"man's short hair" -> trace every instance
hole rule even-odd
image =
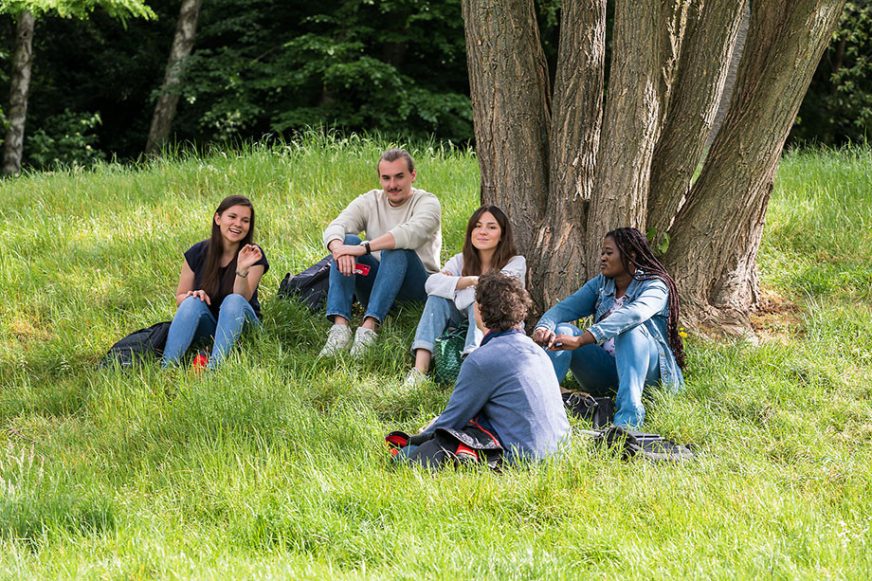
[[[413,172],[415,168],[415,163],[411,155],[406,150],[398,148],[393,148],[385,151],[381,156],[377,164],[377,171],[379,171],[379,166],[382,161],[393,162],[399,159],[405,159],[409,173]]]
[[[481,275],[476,286],[476,301],[479,306],[482,321],[489,330],[496,331],[504,331],[515,327],[523,323],[532,304],[529,294],[522,286],[520,280],[516,277],[507,275],[498,271]]]

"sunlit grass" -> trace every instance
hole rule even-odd
[[[280,577],[469,578],[684,577],[868,578],[872,572],[872,320],[870,266],[872,262],[872,156],[867,149],[792,154],[785,159],[774,190],[760,260],[763,288],[788,306],[759,323],[774,336],[760,344],[690,342],[687,390],[673,398],[654,392],[646,428],[694,444],[700,455],[691,463],[675,467],[623,461],[578,435],[565,455],[555,461],[494,474],[475,470],[432,474],[388,465],[380,439],[392,428],[415,429],[440,410],[449,393],[433,384],[409,390],[402,385],[419,308],[403,308],[383,329],[380,345],[363,361],[317,359],[329,323],[298,305],[276,301],[275,291],[284,272],[300,270],[325,255],[319,237],[324,225],[355,196],[377,185],[374,162],[386,142],[310,135],[298,143],[158,161],[133,169],[110,164],[89,172],[41,174],[0,182],[0,287],[0,575],[7,577]],[[248,194],[257,206],[257,236],[273,267],[263,280],[264,330],[248,334],[220,371],[204,376],[150,364],[132,370],[98,369],[95,364],[110,345],[127,332],[173,316],[172,294],[185,248],[208,235],[210,213],[224,195]],[[478,171],[473,154],[426,144],[417,148],[419,186],[440,195],[444,211],[444,259],[459,249],[466,218],[477,203]]]

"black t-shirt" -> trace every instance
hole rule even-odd
[[[237,267],[237,256],[225,267],[219,269],[219,276],[220,284],[217,296],[210,295],[211,304],[210,309],[213,314],[218,317],[220,306],[226,296],[232,294]],[[201,289],[204,268],[209,244],[209,240],[204,240],[190,247],[184,254],[185,259],[195,275],[194,290]],[[260,307],[256,288],[249,302],[257,316],[260,317]],[[264,265],[264,275],[269,269],[269,263],[261,247],[262,257],[255,265]]]

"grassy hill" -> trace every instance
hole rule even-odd
[[[688,389],[673,399],[654,393],[645,428],[697,446],[699,459],[680,466],[624,461],[576,434],[570,450],[556,461],[494,474],[473,470],[433,474],[388,464],[381,438],[392,429],[415,429],[440,411],[450,393],[432,384],[409,391],[401,383],[411,361],[408,351],[419,310],[407,308],[386,322],[378,348],[363,360],[318,361],[328,322],[274,296],[280,278],[321,258],[320,230],[350,199],[377,185],[374,163],[382,147],[369,141],[311,139],[303,144],[155,163],[135,169],[107,164],[92,172],[41,174],[0,182],[0,564],[1,577],[277,577],[468,578],[683,577],[869,578],[872,573],[872,153],[867,149],[789,154],[780,167],[759,259],[766,309],[755,317],[762,343],[689,341]],[[133,330],[170,317],[183,250],[208,234],[210,215],[221,198],[234,192],[250,196],[257,209],[256,235],[272,265],[261,286],[265,330],[248,335],[219,372],[204,375],[150,364],[133,370],[97,369],[96,363],[114,341]],[[420,187],[439,194],[444,210],[445,258],[459,250],[466,218],[477,205],[478,170],[472,153],[424,146],[417,153]]]

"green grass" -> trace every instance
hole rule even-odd
[[[0,577],[280,577],[467,578],[684,577],[869,578],[872,572],[872,159],[869,149],[792,153],[781,163],[759,259],[764,290],[781,304],[780,311],[760,318],[762,344],[690,342],[687,390],[673,398],[654,393],[646,427],[697,446],[699,459],[676,467],[621,460],[578,435],[560,460],[494,474],[473,470],[434,474],[388,465],[381,438],[393,428],[414,429],[440,410],[449,392],[431,385],[409,390],[401,386],[418,311],[408,307],[386,323],[379,347],[362,362],[317,360],[328,325],[299,306],[273,300],[280,278],[321,258],[320,230],[349,200],[376,185],[374,161],[384,143],[309,138],[304,144],[159,162],[136,169],[107,165],[92,172],[41,174],[0,182],[0,287]],[[127,332],[170,317],[182,251],[208,233],[208,217],[223,195],[249,194],[257,207],[257,236],[273,266],[262,284],[265,329],[248,335],[219,372],[203,376],[146,365],[131,371],[95,368],[108,346]],[[419,147],[419,186],[439,194],[444,209],[445,259],[459,249],[465,219],[477,204],[478,169],[470,152]]]

